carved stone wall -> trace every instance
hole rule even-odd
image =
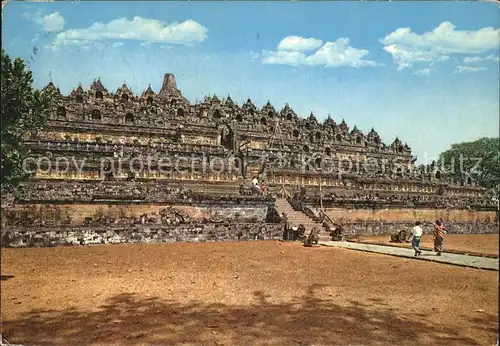
[[[283,187],[292,194],[297,187],[306,186],[305,204],[319,206],[319,185],[322,189],[323,206],[338,208],[330,212],[333,219],[349,225],[358,222],[413,222],[415,218],[434,221],[438,217],[450,222],[488,225],[498,221],[497,208],[468,175],[456,181],[434,164],[423,166],[414,165],[410,147],[398,138],[386,145],[375,130],[363,132],[356,126],[350,127],[344,120],[337,122],[330,117],[320,123],[313,114],[300,118],[288,104],[279,110],[268,102],[260,109],[249,99],[240,106],[229,97],[221,100],[214,95],[192,105],[181,93],[173,74],[165,74],[161,91],[157,93],[150,87],[136,95],[124,84],[114,92],[108,91],[100,80],[95,80],[87,91],[80,84],[68,95],[57,94],[44,129],[38,133],[28,133],[24,139],[32,154],[29,166],[33,171],[31,179],[21,185],[11,199],[9,206],[2,205],[2,226],[15,230],[24,244],[35,239],[44,243],[65,243],[67,239],[87,239],[84,243],[140,240],[229,239],[254,237],[261,224],[268,230],[264,238],[274,238],[274,230],[263,224],[268,206],[276,201],[273,195]],[[245,185],[254,176],[265,177],[270,196],[247,196]],[[57,89],[51,82],[46,88]],[[274,136],[278,124],[281,130]]]
[[[344,119],[338,123],[330,117],[320,123],[312,113],[306,117],[299,117],[287,103],[280,111],[268,102],[260,109],[249,99],[240,106],[229,97],[221,100],[215,95],[193,105],[183,96],[172,73],[164,76],[161,90],[156,94],[150,86],[140,94],[134,94],[125,83],[114,92],[109,92],[100,80],[95,80],[86,91],[80,84],[68,95],[62,95],[58,92],[45,129],[25,138],[35,158],[44,157],[50,169],[37,168],[34,177],[38,179],[97,181],[103,178],[100,163],[104,160],[119,160],[127,164],[147,161],[151,169],[137,173],[137,178],[146,180],[173,179],[188,181],[232,181],[239,178],[248,178],[246,171],[229,163],[236,157],[246,162],[249,174],[257,174],[264,161],[274,173],[267,177],[269,184],[305,185],[311,187],[322,185],[327,194],[329,189],[360,190],[372,193],[387,192],[398,194],[414,193],[439,195],[445,197],[483,197],[484,189],[477,188],[472,180],[465,175],[457,182],[434,164],[416,167],[413,163],[410,147],[397,138],[387,146],[374,129],[364,134],[356,125],[351,128]],[[216,172],[200,172],[198,163],[167,174],[159,171],[163,158],[190,160],[194,156],[207,158],[207,162],[221,161]],[[75,160],[68,170],[56,172],[55,165],[58,159],[69,157]],[[113,179],[125,179],[128,171],[113,172]],[[78,172],[75,166],[79,166],[85,161],[84,168]],[[277,124],[280,128],[279,134],[273,137]],[[195,166],[196,172],[184,169]],[[56,89],[50,82],[47,88]]]
[[[52,110],[47,129],[37,136],[42,141],[102,143],[124,144],[185,143],[221,146],[233,152],[250,149],[260,156],[259,150],[279,152],[286,156],[288,163],[298,154],[317,157],[319,165],[313,159],[313,165],[325,169],[324,163],[332,159],[337,164],[346,158],[362,163],[371,160],[390,168],[390,175],[406,175],[439,180],[446,178],[434,167],[426,171],[415,170],[409,165],[412,158],[409,146],[397,138],[389,145],[384,144],[376,131],[372,128],[368,133],[364,133],[356,126],[350,127],[343,119],[339,124],[330,117],[320,123],[312,113],[307,117],[299,117],[287,103],[280,111],[268,102],[259,110],[249,98],[243,105],[236,104],[229,96],[221,101],[217,96],[206,97],[204,101],[193,104],[183,97],[172,74],[165,74],[161,91],[157,94],[149,87],[139,95],[134,95],[125,83],[113,93],[108,91],[100,80],[94,81],[87,91],[79,86],[66,96],[59,94]],[[279,122],[280,134],[272,144],[269,140]],[[56,89],[52,83],[46,87]]]
[[[461,223],[472,223],[493,224],[498,223],[498,212],[494,211],[479,211],[457,210],[435,209],[421,209],[399,208],[369,209],[359,209],[333,208],[327,210],[327,215],[337,222],[345,224],[364,222],[413,222],[417,221],[426,222],[432,222],[442,218],[444,222]]]
[[[169,226],[147,226],[121,227],[76,227],[55,229],[51,228],[41,228],[36,230],[12,228],[1,228],[2,247],[44,247],[64,245],[82,245],[127,243],[146,242],[169,242],[186,241],[190,242],[215,241],[260,240],[273,240],[282,239],[284,226],[280,224],[253,223],[249,224],[204,224]]]
[[[397,138],[389,145],[384,144],[377,132],[373,128],[365,134],[356,125],[351,128],[344,120],[338,123],[330,117],[320,123],[312,113],[306,117],[299,117],[287,103],[280,111],[268,102],[259,110],[249,98],[243,105],[236,104],[229,96],[222,100],[214,95],[191,105],[178,88],[174,75],[167,73],[164,77],[161,91],[155,93],[150,86],[139,95],[133,93],[125,83],[113,93],[107,90],[100,80],[95,80],[87,91],[80,85],[68,95],[57,94],[57,99],[49,116],[49,121],[44,131],[27,138],[36,156],[50,152],[54,157],[67,156],[71,152],[78,156],[99,158],[119,156],[125,160],[145,156],[160,157],[166,155],[181,156],[190,153],[207,153],[222,158],[229,153],[246,155],[249,165],[266,157],[279,156],[279,164],[271,163],[274,168],[273,183],[280,183],[318,185],[317,177],[325,178],[323,186],[338,186],[338,182],[327,178],[338,173],[351,175],[351,185],[365,190],[429,192],[437,193],[444,188],[450,195],[473,196],[483,191],[469,191],[475,183],[465,176],[459,181],[453,181],[435,165],[431,164],[426,167],[413,165],[410,147]],[[48,173],[35,176],[62,179],[99,179],[97,174],[89,172],[79,176]],[[216,180],[231,180],[235,176],[231,174],[221,174]],[[418,185],[432,183],[440,187],[423,190]],[[305,171],[299,168],[305,160],[313,171]],[[279,138],[270,139],[279,123]],[[159,174],[145,174],[142,178],[157,179]],[[176,178],[196,180],[200,177],[188,175]],[[375,179],[375,182],[361,183],[366,178]],[[345,173],[346,164],[353,171]],[[47,88],[56,89],[50,82]]]
[[[38,204],[14,205],[2,212],[2,225],[6,227],[76,227],[84,225],[107,225],[112,226],[142,224],[166,224],[170,222],[167,214],[177,211],[185,215],[184,223],[220,223],[224,222],[249,223],[264,222],[268,207],[265,202],[259,201],[258,203],[240,205],[233,203],[191,206],[187,205],[143,204],[60,204]]]
[[[266,224],[262,223],[240,224],[223,223],[225,224],[187,224],[174,226],[154,225],[138,225],[131,227],[101,227],[97,226],[83,227],[26,229],[18,228],[2,228],[1,235],[2,247],[44,247],[66,245],[88,245],[144,242],[213,241],[258,240],[279,240],[283,238],[284,224]],[[351,223],[343,225],[343,235],[347,237],[360,236],[370,236],[389,235],[404,229],[412,229],[413,223],[398,222],[394,223],[371,222],[369,223]],[[498,223],[446,223],[449,234],[474,234],[478,233],[491,234],[498,233]],[[432,223],[423,223],[424,234],[432,234],[433,228]]]

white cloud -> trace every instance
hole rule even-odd
[[[120,41],[116,42],[115,41],[112,45],[113,48],[116,48],[120,46],[124,45],[124,43]]]
[[[425,69],[420,69],[414,72],[416,73],[413,74],[417,75],[428,76],[430,74],[431,70],[428,68],[423,68]]]
[[[312,55],[307,57],[305,60],[306,64],[311,65],[323,65],[329,67],[333,67],[348,66],[358,68],[368,66],[375,66],[376,62],[361,59],[370,53],[368,50],[354,48],[349,46],[349,38],[340,38],[333,42],[327,42],[316,52]]]
[[[492,61],[499,62],[500,60],[499,56],[489,55],[484,59]]]
[[[395,44],[394,44],[383,47],[384,50],[392,55],[393,59],[397,65],[397,69],[401,70],[405,68],[410,67],[416,62],[436,62],[449,60],[451,56],[445,55],[437,56],[433,52],[427,51],[410,51],[406,49]]]
[[[263,57],[263,62],[267,64],[280,64],[296,66],[304,63],[305,59],[305,54],[300,52],[287,51],[283,51],[277,50],[279,51],[263,51],[262,55]]]
[[[490,55],[487,56],[483,58],[479,57],[466,57],[463,59],[464,63],[476,63],[484,61],[492,61],[499,62],[500,60],[498,56]]]
[[[280,50],[284,50],[300,52],[309,51],[317,49],[322,45],[323,41],[318,39],[310,38],[305,38],[297,36],[288,36],[283,39],[279,42],[277,49]]]
[[[487,56],[483,58],[479,57],[466,57],[463,59],[464,63],[476,63],[484,61],[492,61],[499,62],[500,60],[498,56],[490,55]]]
[[[466,57],[463,59],[464,63],[475,63],[483,61],[483,59],[479,57]]]
[[[63,30],[65,21],[63,17],[61,16],[59,12],[55,12],[47,15],[43,15],[41,11],[33,12],[26,12],[21,15],[25,18],[31,20],[38,24],[43,26],[44,30],[47,32],[58,32]]]
[[[190,46],[202,42],[206,39],[208,29],[192,19],[179,23],[167,24],[158,20],[139,17],[135,17],[131,20],[124,18],[115,19],[106,24],[96,22],[89,27],[76,29],[67,30],[58,34],[54,40],[53,45],[58,46],[76,44],[80,44],[92,41],[102,41],[107,39],[126,40],[136,40],[154,43],[163,43],[178,44]]]
[[[262,51],[262,63],[271,64],[279,64],[295,66],[300,65],[316,66],[335,67],[339,67],[343,66],[356,68],[368,66],[373,66],[377,65],[375,62],[361,59],[370,53],[364,49],[359,49],[349,46],[349,38],[339,38],[334,42],[327,42],[313,53],[307,56],[303,52],[307,45],[303,42],[309,42],[307,47],[312,47],[312,41],[307,41],[299,40],[300,38],[296,37],[293,42],[298,43],[294,46],[297,47],[295,51],[280,49],[283,45],[282,44],[286,38],[279,43],[277,51]],[[288,40],[287,47],[291,48],[293,45]],[[317,42],[322,42],[316,39],[316,48],[318,48]],[[315,40],[313,39],[303,39],[306,40]]]
[[[480,67],[462,66],[457,66],[455,72],[455,73],[470,72],[477,72],[486,70],[486,68],[484,67]]]
[[[55,12],[50,14],[43,17],[43,24],[45,31],[50,32],[58,32],[62,30],[63,30],[65,21],[63,17],[61,16],[59,12]]]
[[[486,27],[475,31],[455,30],[455,25],[449,22],[443,22],[433,30],[420,35],[416,33],[412,32],[411,28],[399,28],[394,31],[383,38],[379,40],[384,46],[384,50],[392,55],[394,61],[397,65],[399,70],[410,67],[415,63],[422,62],[435,62],[449,60],[450,56],[456,54],[479,54],[499,47],[500,29],[496,29],[492,27]]]

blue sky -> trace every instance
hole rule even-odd
[[[98,76],[110,91],[114,91],[125,81],[135,93],[141,93],[149,84],[158,92],[165,72],[175,73],[178,86],[192,103],[208,94],[229,95],[241,105],[249,96],[259,107],[269,101],[279,110],[287,102],[300,116],[308,116],[312,110],[319,120],[330,115],[339,122],[344,118],[352,128],[355,124],[367,133],[373,126],[388,144],[397,136],[408,143],[421,162],[434,157],[454,143],[473,140],[485,136],[498,136],[499,98],[499,37],[500,14],[498,5],[485,2],[169,2],[9,2],[3,9],[2,45],[9,55],[26,59],[33,71],[36,86],[42,87],[51,80],[66,94],[81,82],[84,89]],[[33,46],[38,48],[33,60]]]

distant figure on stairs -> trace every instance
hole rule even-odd
[[[261,190],[263,195],[267,194],[267,183],[266,185],[265,181],[262,181],[260,185]]]
[[[259,193],[259,194],[262,193],[261,186],[260,188],[258,180],[256,176],[254,176],[254,178],[252,180],[252,185],[255,191]]]
[[[255,192],[259,194],[263,195],[267,193],[267,186],[264,180],[261,180],[260,184],[259,185],[259,181],[255,175],[254,178],[252,180],[252,186]]]

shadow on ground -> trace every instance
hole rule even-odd
[[[347,344],[430,344],[434,345],[477,344],[476,340],[468,338],[464,332],[437,325],[427,320],[424,315],[407,315],[390,308],[383,301],[373,300],[363,304],[351,301],[339,306],[340,298],[320,299],[314,293],[322,286],[314,285],[309,287],[308,294],[286,303],[272,303],[262,291],[255,292],[255,304],[248,306],[236,306],[198,303],[184,304],[152,298],[142,298],[133,294],[121,294],[109,299],[104,306],[96,307],[95,311],[82,311],[75,308],[64,310],[33,310],[14,320],[3,321],[3,336],[11,343],[36,344],[126,344],[242,344]]]

